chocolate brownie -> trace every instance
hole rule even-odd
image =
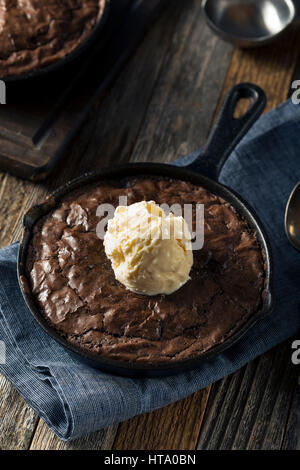
[[[106,0],[2,0],[0,4],[0,77],[4,78],[8,76],[26,73],[46,66],[62,58],[71,52],[89,36],[104,11]]]
[[[94,184],[68,194],[55,209],[36,224],[28,253],[27,269],[30,286],[42,314],[53,328],[70,343],[100,356],[124,361],[154,363],[184,360],[199,355],[222,343],[233,334],[255,313],[262,308],[265,276],[264,256],[255,235],[247,223],[228,202],[210,192],[206,189],[181,180],[147,176]],[[102,240],[96,235],[96,227],[101,219],[95,214],[100,204],[109,203],[117,207],[120,195],[128,197],[128,205],[143,200],[153,200],[159,204],[193,204],[194,218],[196,203],[205,204],[204,245],[202,249],[194,251],[194,263],[190,273],[191,279],[173,294],[150,296],[136,294],[128,290],[116,280],[110,263],[105,254]]]

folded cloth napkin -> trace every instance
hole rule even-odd
[[[274,284],[275,310],[268,316],[256,324],[239,342],[215,358],[206,361],[196,370],[164,378],[131,379],[110,375],[82,364],[74,354],[66,350],[52,339],[41,329],[25,306],[17,281],[16,264],[18,243],[0,250],[0,338],[6,345],[6,363],[0,366],[0,372],[6,376],[36,412],[61,439],[69,440],[140,414],[162,407],[182,398],[237,370],[245,364],[295,333],[300,327],[300,255],[289,244],[285,236],[283,223],[285,204],[294,185],[300,178],[299,150],[300,146],[300,107],[289,101],[261,117],[228,160],[221,174],[221,182],[236,190],[242,197],[249,201],[262,220],[270,238],[273,250],[275,280]],[[180,165],[192,161],[195,153],[174,163]]]

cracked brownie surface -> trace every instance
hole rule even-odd
[[[41,312],[50,324],[70,343],[104,357],[126,361],[154,363],[188,359],[209,350],[229,337],[256,312],[261,308],[263,295],[265,274],[263,255],[255,235],[246,222],[229,203],[205,189],[184,181],[155,177],[133,177],[122,180],[99,183],[71,193],[64,198],[58,207],[36,224],[28,253],[27,268],[31,288]],[[117,207],[120,196],[128,196],[128,205],[143,200],[153,200],[159,204],[193,204],[195,231],[195,208],[197,203],[205,204],[204,245],[202,249],[194,251],[194,263],[190,274],[191,280],[171,295],[148,296],[136,294],[128,290],[116,280],[110,263],[105,254],[102,240],[97,237],[96,228],[101,219],[95,214],[100,204],[109,203]]]
[[[0,74],[2,78],[13,75],[17,75],[47,66],[70,53],[89,36],[104,11],[106,0],[1,0],[0,5]]]

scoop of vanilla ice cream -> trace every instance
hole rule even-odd
[[[114,217],[108,221],[108,226],[104,238],[104,246],[106,255],[111,261],[116,279],[132,291],[147,295],[170,294],[178,289],[189,280],[189,275],[193,262],[193,257],[190,232],[183,217],[176,217],[171,213],[167,215],[154,201],[142,201],[128,206],[118,206],[114,213]]]

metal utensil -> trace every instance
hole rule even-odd
[[[290,0],[204,0],[202,3],[202,10],[208,24],[215,33],[223,39],[242,47],[252,47],[266,44],[272,42],[280,37],[285,32],[298,16],[296,1]]]
[[[285,217],[285,229],[287,237],[289,241],[293,246],[296,250],[300,251],[300,180],[293,189],[290,195],[286,206]]]

